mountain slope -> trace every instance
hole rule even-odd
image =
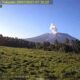
[[[47,33],[43,34],[39,36],[31,38],[27,38],[26,40],[34,42],[41,42],[41,43],[45,41],[47,41],[51,43],[52,44],[53,44],[55,40],[56,40],[61,43],[62,43],[67,39],[69,39],[71,42],[71,40],[75,40],[77,39],[73,37],[68,34],[64,33],[55,33],[57,34],[50,33]]]

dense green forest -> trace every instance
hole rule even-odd
[[[50,44],[49,42],[37,43],[39,42],[34,43],[36,42],[31,42],[24,39],[20,39],[11,37],[5,37],[2,35],[0,35],[0,46],[4,46],[13,47],[26,48],[30,48],[34,49],[32,48],[37,49],[41,49],[49,51],[57,51],[68,52],[72,52],[79,53],[80,51],[80,41],[78,40],[73,40],[71,41],[68,39],[65,40],[64,43],[59,43],[58,40],[55,40],[54,44]]]
[[[80,54],[78,54],[70,52],[67,53],[63,52],[50,51],[46,51],[38,49],[34,49],[22,48],[14,48],[1,46],[0,49],[0,80],[80,80]]]

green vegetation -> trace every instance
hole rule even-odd
[[[2,35],[0,35],[0,46],[14,47],[17,48],[22,48],[35,49],[41,49],[47,51],[56,51],[67,52],[65,53],[70,52],[74,53],[72,52],[76,53],[80,53],[80,40],[69,40],[67,37],[66,40],[62,43],[61,43],[56,39],[52,45],[50,42],[45,41],[41,43],[39,42],[35,42],[27,41],[23,39],[16,38],[10,37],[5,37]]]
[[[0,80],[80,80],[80,54],[72,53],[66,53],[51,51],[47,51],[35,49],[20,48],[16,48],[6,47],[1,46],[0,49]]]

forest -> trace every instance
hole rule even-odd
[[[72,52],[79,53],[80,51],[80,41],[76,39],[77,40],[73,40],[71,41],[68,39],[65,40],[64,43],[59,43],[58,40],[55,40],[54,44],[49,44],[51,43],[44,41],[46,42],[41,43],[37,42],[31,42],[24,39],[15,38],[11,37],[5,37],[2,35],[0,35],[0,46],[5,46],[12,47],[25,48],[38,49],[42,49],[48,51],[57,51],[68,52]]]

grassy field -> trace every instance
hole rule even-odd
[[[15,48],[5,47],[1,46],[0,49],[0,80],[80,80],[80,54],[70,53],[65,53],[50,51],[46,51],[34,49],[20,48]]]

